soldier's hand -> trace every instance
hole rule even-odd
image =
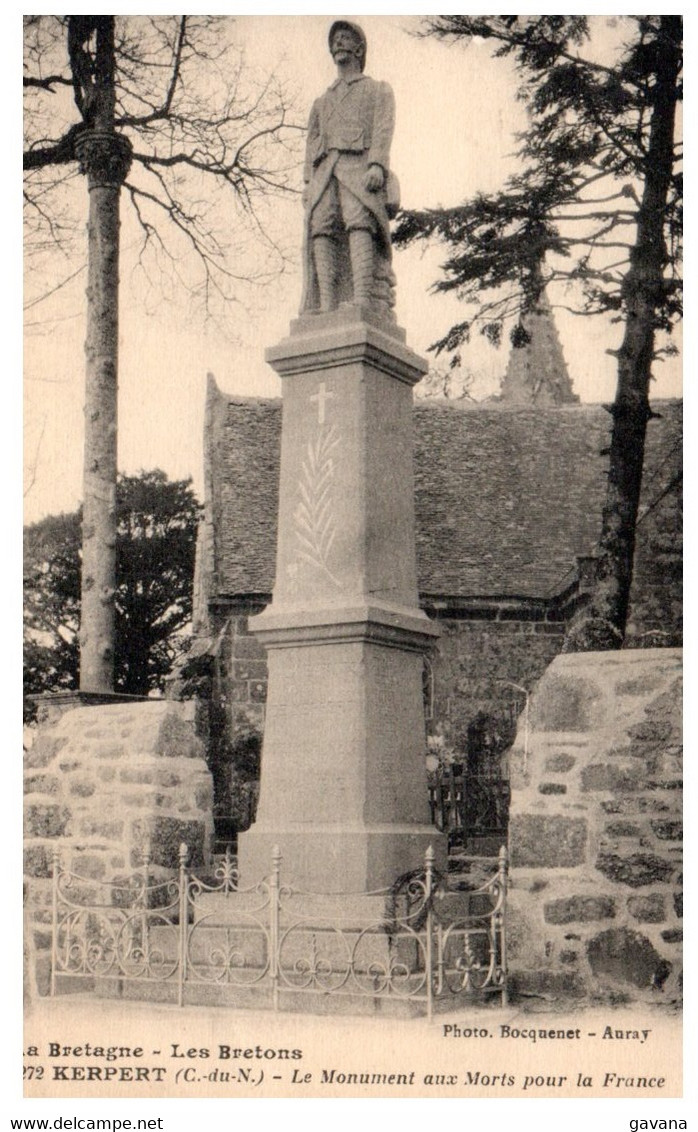
[[[368,169],[364,177],[363,183],[366,190],[370,192],[376,192],[384,186],[385,176],[383,168],[377,164],[372,164]]]

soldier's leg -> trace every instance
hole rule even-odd
[[[353,299],[355,304],[367,304],[370,300],[373,282],[374,264],[374,241],[372,232],[362,228],[349,231],[349,243],[353,288]]]
[[[337,183],[333,177],[313,209],[310,224],[310,232],[312,243],[312,253],[319,294],[319,307],[322,312],[333,310],[337,305],[337,267],[338,259],[336,243],[337,234],[341,230],[342,222]]]
[[[314,263],[317,279],[319,295],[320,311],[325,312],[335,309],[337,304],[336,297],[336,268],[337,258],[334,238],[326,236],[315,236],[312,241]]]
[[[373,285],[375,246],[375,234],[376,222],[369,210],[350,190],[346,185],[339,183],[339,195],[344,223],[348,233],[353,289],[353,301],[357,304],[365,304],[370,301]]]

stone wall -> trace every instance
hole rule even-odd
[[[232,617],[222,646],[220,675],[227,703],[228,717],[234,733],[252,729],[263,731],[268,675],[266,650],[259,640],[249,632],[248,625],[249,612],[244,612]]]
[[[510,755],[512,795],[510,822],[511,888],[509,906],[509,950],[514,994],[547,998],[583,998],[603,1002],[675,1002],[681,993],[682,895],[682,822],[681,651],[674,648],[558,656],[540,681],[531,704],[531,729],[526,750],[521,729]]]
[[[431,662],[433,694],[429,710],[429,729],[443,734],[449,746],[456,751],[464,753],[468,726],[479,712],[491,716],[506,733],[503,738],[511,741],[518,717],[526,702],[526,692],[530,691],[562,648],[565,626],[562,622],[518,620],[457,620],[443,619],[438,622],[442,634]]]
[[[72,708],[41,727],[31,748],[25,754],[24,785],[24,859],[25,897],[30,937],[27,944],[34,955],[37,984],[41,993],[47,993],[49,976],[53,852],[58,852],[64,867],[94,883],[125,877],[141,866],[147,854],[155,877],[177,868],[180,843],[187,843],[191,865],[201,867],[209,860],[212,832],[212,785],[201,742],[194,733],[195,704],[153,701]]]

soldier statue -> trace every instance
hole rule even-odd
[[[371,308],[384,318],[393,319],[395,277],[392,271],[389,222],[398,209],[398,184],[388,165],[394,127],[394,96],[389,85],[364,75],[367,45],[365,34],[357,24],[336,20],[329,31],[329,47],[339,74],[336,80],[313,105],[309,120],[305,169],[305,284],[301,312],[333,311],[342,301]]]

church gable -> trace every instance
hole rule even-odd
[[[421,597],[536,599],[546,601],[567,589],[577,575],[577,558],[594,555],[604,497],[611,418],[601,405],[585,405],[503,412],[498,408],[464,411],[457,404],[418,402],[414,410],[414,467],[418,584]],[[274,580],[282,401],[230,397],[210,382],[205,443],[207,551],[203,572],[208,601],[246,595],[270,595]],[[650,584],[652,546],[661,542],[664,555],[675,555],[679,529],[676,512],[681,473],[682,404],[674,401],[653,404],[658,417],[649,422],[638,541],[638,561],[643,561],[643,585]],[[659,521],[664,534],[653,531]]]

